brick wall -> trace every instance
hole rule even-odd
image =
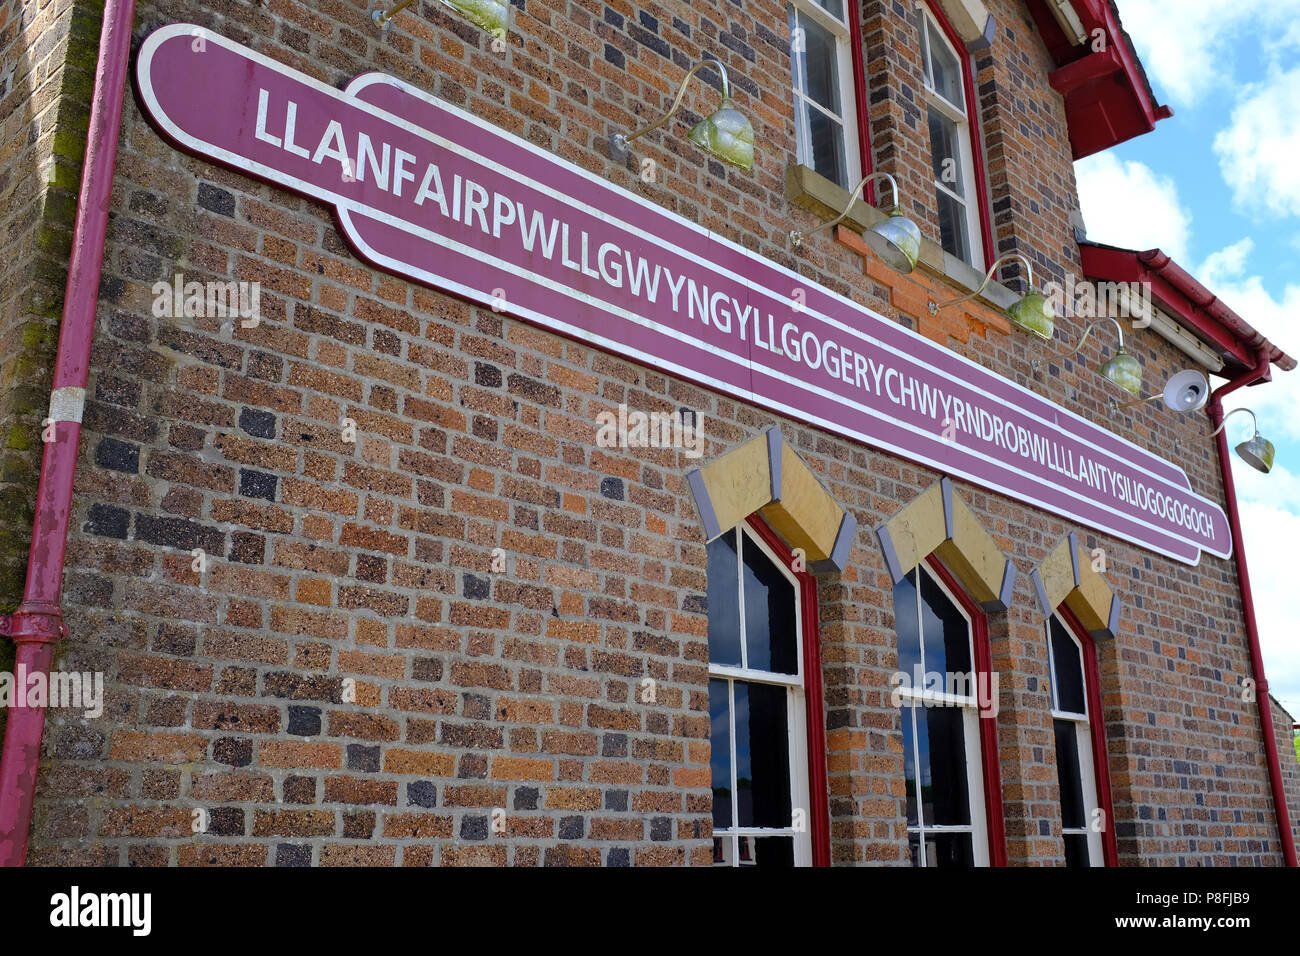
[[[0,4],[0,249],[5,253],[0,260],[0,609],[11,610],[21,597],[41,455],[40,424],[48,406],[50,368],[55,351],[89,111],[89,97],[98,50],[98,5],[74,0],[7,0]],[[0,637],[0,672],[13,670],[13,644]],[[0,709],[0,736],[7,717]]]
[[[672,451],[598,449],[595,415],[622,403],[646,411],[692,408],[704,417],[707,461],[775,423],[861,527],[846,572],[824,577],[820,592],[834,861],[899,864],[905,857],[901,739],[887,679],[896,666],[890,580],[871,532],[941,476],[365,267],[351,256],[324,209],[172,150],[128,98],[83,436],[65,589],[71,635],[61,665],[108,675],[107,712],[98,720],[51,713],[32,844],[32,862],[128,864],[702,864],[711,861],[704,545],[684,475],[696,463]],[[381,37],[360,3],[232,2],[140,4],[135,39],[168,21],[196,21],[336,85],[369,68],[393,73],[915,328],[923,296],[877,272],[861,250],[824,234],[795,258],[784,233],[814,221],[783,199],[794,139],[784,8],[774,0],[667,5],[526,0],[505,54],[432,3],[406,13]],[[1072,529],[1108,553],[1108,577],[1126,602],[1118,640],[1099,649],[1118,833],[1124,863],[1275,862],[1278,853],[1255,712],[1235,687],[1249,672],[1233,564],[1208,557],[1191,569],[960,483],[956,487],[1021,572],[1010,611],[988,622],[1002,693],[998,730],[1010,859],[1017,863],[1063,863],[1042,625],[1028,572]],[[1046,55],[1018,2],[992,3],[1000,32],[977,64],[998,247],[1024,249],[1055,276],[1079,270],[1067,222],[1075,194],[1061,101],[1046,85]],[[919,50],[910,6],[862,2],[876,166],[896,173],[928,235],[936,233],[923,131],[915,113]],[[717,97],[693,85],[681,120],[636,145],[661,171],[652,185],[607,160],[606,139],[666,106],[684,68],[707,52],[724,60],[759,140],[757,167],[745,174],[711,161],[680,135]],[[1091,342],[1081,363],[1033,371],[1041,346],[993,321],[922,326],[923,333],[1099,422],[1112,389],[1090,370],[1110,346]],[[252,329],[153,316],[151,286],[176,274],[261,282],[263,323]],[[1199,494],[1223,496],[1205,423],[1146,406],[1114,421],[1120,434],[1182,462]],[[1152,387],[1187,362],[1148,330],[1132,341]],[[653,705],[634,693],[645,676],[659,682]],[[339,433],[343,416],[357,421],[355,444]],[[206,833],[192,833],[193,809],[207,811]],[[193,548],[206,552],[206,570],[192,570]]]

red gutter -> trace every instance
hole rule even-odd
[[[106,0],[60,335],[53,377],[50,418],[54,420],[54,440],[45,443],[23,602],[12,615],[0,618],[0,631],[17,643],[16,673],[48,673],[56,643],[67,635],[60,600],[81,419],[90,355],[130,53],[135,0]],[[9,714],[0,764],[0,866],[22,866],[25,860],[37,777],[45,707],[24,707],[23,686]]]
[[[1226,431],[1220,431],[1216,438],[1245,620],[1261,728],[1279,834],[1286,866],[1297,867],[1297,859],[1279,758],[1267,680],[1265,674],[1252,594],[1241,531],[1241,527]],[[1269,351],[1261,348],[1255,368],[1219,387],[1213,392],[1209,404],[1209,413],[1214,429],[1223,423],[1222,398],[1239,388],[1267,378],[1271,359]]]
[[[1223,359],[1245,369],[1253,368],[1260,349],[1267,350],[1270,362],[1285,372],[1296,368],[1296,360],[1274,345],[1222,301],[1159,249],[1141,252],[1088,242],[1079,245],[1083,272],[1089,279],[1105,281],[1146,283],[1151,287],[1153,297],[1165,304],[1173,317],[1217,351]]]

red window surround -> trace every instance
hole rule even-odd
[[[949,41],[959,53],[963,74],[963,82],[970,132],[978,212],[984,261],[990,265],[995,259],[989,199],[982,144],[979,101],[976,96],[973,67],[965,42],[957,33],[940,5],[933,0],[926,0],[928,7],[939,23]],[[864,177],[874,171],[859,0],[848,0],[853,70],[862,168]],[[876,202],[875,183],[866,188],[866,199],[873,207]]]
[[[981,713],[979,717],[979,727],[990,866],[1007,867],[1007,855],[1003,814],[1002,792],[995,716]],[[991,673],[992,669],[986,617],[982,609],[969,598],[962,586],[935,555],[931,555],[926,559],[929,567],[956,598],[972,622],[975,654],[976,673]]]
[[[988,191],[982,145],[982,135],[980,119],[980,104],[976,94],[972,59],[967,50],[965,42],[955,30],[940,4],[933,0],[926,0],[929,9],[939,23],[948,40],[959,53],[962,66],[964,92],[967,103],[967,114],[969,125],[976,192],[984,260],[987,268],[996,260],[993,238]]]
[[[828,797],[826,742],[820,650],[817,584],[815,577],[806,571],[793,568],[794,558],[789,546],[758,517],[750,516],[747,520],[749,527],[766,543],[799,581],[803,636],[803,675],[808,753],[810,834],[814,867],[830,866],[830,835]]]
[[[1089,714],[1089,726],[1098,799],[1105,816],[1102,845],[1105,867],[1118,867],[1117,840],[1109,774],[1105,727],[1101,701],[1099,665],[1095,642],[1069,607],[1063,604],[1059,609],[1060,614],[1083,648],[1087,702]]]

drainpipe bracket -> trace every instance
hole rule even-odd
[[[56,644],[67,636],[67,626],[63,619],[62,610],[58,605],[42,602],[24,602],[15,612],[0,619],[0,632],[7,636],[19,644]]]

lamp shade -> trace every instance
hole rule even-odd
[[[1135,396],[1139,395],[1141,390],[1142,372],[1140,363],[1121,346],[1114,356],[1101,366],[1101,374],[1106,378]]]
[[[483,30],[494,33],[507,30],[510,23],[510,4],[501,0],[440,0],[444,5],[454,10]]]
[[[901,209],[896,206],[890,212],[889,217],[869,230],[883,240],[883,249],[878,245],[875,251],[889,267],[903,274],[911,273],[920,259],[922,236],[920,230],[916,223],[904,215]]]
[[[1264,474],[1269,473],[1273,465],[1275,454],[1275,448],[1273,444],[1256,432],[1252,438],[1237,445],[1235,450],[1239,457],[1252,467]]]
[[[1055,314],[1051,301],[1039,293],[1031,291],[1007,310],[1008,318],[1016,325],[1024,330],[1045,340],[1049,340],[1053,337]]]
[[[724,161],[747,171],[754,167],[754,133],[751,123],[734,105],[730,97],[726,95],[717,111],[694,126],[687,136],[692,142]]]

